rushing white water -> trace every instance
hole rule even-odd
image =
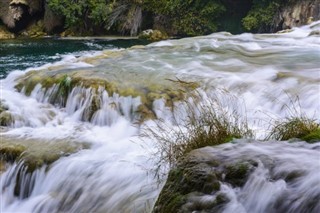
[[[320,196],[320,175],[319,171],[320,167],[320,143],[312,145],[300,142],[294,143],[280,142],[254,142],[250,143],[242,141],[237,141],[237,143],[231,143],[222,145],[214,148],[210,147],[202,149],[202,153],[207,153],[218,158],[224,159],[224,163],[251,160],[258,162],[257,168],[250,174],[248,179],[243,187],[233,188],[228,184],[222,183],[221,192],[230,201],[222,208],[221,212],[229,213],[236,212],[244,213],[249,212],[286,212],[290,213],[303,212],[320,212],[320,204],[319,200]],[[205,201],[205,198],[200,197],[197,199]]]
[[[31,177],[25,174],[19,195],[14,194],[17,172],[22,165],[11,165],[0,175],[1,200],[0,212],[150,212],[160,190],[150,171],[154,168],[152,157],[153,141],[142,141],[139,136],[140,128],[136,123],[138,116],[134,113],[141,102],[139,97],[122,97],[115,94],[111,96],[101,89],[96,95],[90,88],[86,89],[79,87],[74,88],[68,98],[65,107],[50,104],[49,95],[43,92],[40,85],[36,86],[29,98],[14,90],[15,80],[24,72],[13,72],[5,79],[1,80],[1,98],[8,107],[15,121],[8,131],[1,133],[2,137],[12,136],[16,137],[87,142],[92,144],[91,148],[60,159],[47,168],[42,168],[33,173]],[[268,122],[264,122],[269,116],[284,117],[296,109],[320,121],[320,36],[308,36],[312,30],[320,30],[320,21],[309,26],[296,29],[292,33],[257,35],[250,34],[232,35],[225,33],[218,33],[207,36],[158,42],[142,48],[120,50],[120,56],[99,59],[92,65],[85,61],[90,56],[74,57],[70,56],[59,62],[38,68],[40,73],[55,67],[62,67],[61,72],[89,70],[97,75],[109,73],[124,84],[139,80],[144,83],[162,81],[173,76],[183,79],[199,82],[203,90],[210,94],[218,90],[243,100],[250,126],[257,130],[257,136],[264,136]],[[267,208],[261,205],[268,205],[268,196],[282,192],[281,196],[289,195],[283,182],[266,183],[263,164],[254,173],[262,178],[261,184],[255,184],[251,179],[243,189],[236,190],[234,197],[228,209],[243,209],[243,212],[267,212]],[[319,171],[318,151],[310,148],[307,152],[290,145],[288,156],[282,156],[279,168],[285,167],[290,170],[294,166],[292,153],[296,153],[299,167],[307,167],[311,170]],[[319,188],[313,187],[311,183],[318,184],[318,177],[314,172],[312,177],[295,182],[294,192],[298,194],[319,193]],[[170,120],[170,112],[162,101],[154,101],[154,109],[159,117]],[[278,159],[278,155],[286,152],[285,144],[272,149],[257,145],[257,149],[270,153],[271,158]],[[99,108],[90,119],[86,116],[94,95],[99,97]],[[257,185],[262,186],[255,192],[251,192]],[[297,95],[300,101],[294,101]],[[254,200],[262,194],[259,200]]]

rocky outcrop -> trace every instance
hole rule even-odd
[[[30,37],[37,37],[45,35],[47,33],[59,33],[63,31],[64,21],[62,17],[52,12],[47,5],[44,0],[0,0],[0,23],[2,22],[10,31],[15,33]],[[2,33],[0,28],[0,37],[6,38],[5,36],[1,36]]]
[[[38,17],[41,17],[41,13],[43,12],[43,1],[41,0],[1,0],[0,3],[0,18],[5,25],[13,32],[18,32],[23,29],[25,29],[32,20]]]
[[[275,15],[274,20],[272,26],[272,31],[275,31],[283,29],[291,29],[291,28],[309,24],[313,21],[320,20],[320,0],[303,0],[298,1],[295,1],[295,3],[291,3],[279,11],[279,13]]]

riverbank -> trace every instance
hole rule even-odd
[[[2,0],[0,3],[0,24],[7,31],[6,35],[0,32],[0,37],[7,38],[8,32],[13,33],[16,38],[22,36],[32,38],[50,35],[69,36],[125,35],[136,36],[142,32],[151,29],[160,32],[169,36],[187,37],[199,35],[205,35],[220,31],[226,31],[236,34],[247,32],[272,33],[282,30],[290,29],[301,26],[320,19],[320,0],[308,0],[304,1],[296,0],[291,1],[273,0],[261,2],[257,1],[243,0],[236,2],[228,0],[218,1],[197,0],[196,4],[192,1],[187,3],[166,1],[162,0],[157,2],[150,0],[129,2],[119,0],[112,2],[106,2],[90,1],[90,4],[85,1],[79,4],[75,8],[75,3],[61,0],[54,1],[34,0],[25,0],[21,1],[13,0]]]

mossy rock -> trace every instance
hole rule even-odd
[[[6,162],[2,160],[0,160],[0,175],[4,172],[6,171]]]
[[[3,112],[8,110],[9,108],[5,103],[5,101],[0,99],[0,114]]]
[[[231,185],[233,187],[242,187],[248,179],[249,174],[256,168],[257,164],[254,160],[250,160],[232,159],[226,160],[224,156],[209,155],[205,150],[211,148],[210,147],[194,150],[193,150],[177,163],[176,167],[170,171],[166,182],[156,202],[153,212],[155,213],[178,212],[219,212],[228,201],[229,203],[229,199],[221,190],[221,182]],[[212,196],[213,199],[209,201],[202,200],[201,197],[206,195]]]
[[[243,163],[238,163],[231,165],[226,166],[225,171],[226,169],[225,176],[225,181],[236,187],[242,186],[244,185],[247,178],[250,173],[250,167],[251,165],[245,162]]]
[[[11,126],[14,122],[14,118],[12,114],[8,111],[4,111],[0,113],[0,126]]]
[[[167,34],[168,33],[163,32],[159,30],[155,30],[149,29],[150,30],[146,30],[140,33],[139,38],[140,39],[145,39],[151,41],[157,41],[164,40],[169,38]]]
[[[27,29],[23,31],[20,35],[32,38],[40,38],[45,36],[48,34],[45,31],[44,25],[42,20],[39,21],[34,23],[33,23],[27,27]]]
[[[24,140],[19,138],[14,138],[5,136],[1,136],[0,147],[0,159],[4,161],[11,162],[20,162],[26,167],[28,172],[32,172],[36,169],[44,165],[49,165],[64,156],[67,156],[80,150],[89,148],[89,144],[85,143],[79,143],[71,141],[58,140],[52,141],[36,139],[28,139]]]
[[[187,94],[199,87],[199,84],[192,82],[188,82],[178,79],[179,80],[156,79],[158,78],[148,79],[143,75],[138,73],[129,73],[126,75],[109,72],[97,72],[91,69],[67,70],[60,67],[51,67],[50,69],[37,71],[31,71],[17,79],[15,88],[26,95],[29,96],[37,85],[40,84],[43,90],[49,98],[50,103],[64,107],[70,93],[75,87],[90,88],[93,94],[99,95],[98,91],[104,90],[108,92],[109,96],[113,96],[115,94],[126,97],[140,98],[142,106],[136,112],[143,112],[140,116],[143,120],[155,118],[153,110],[153,102],[158,99],[163,99],[168,107],[173,107],[174,103],[175,102],[184,100]],[[88,121],[99,108],[95,101],[92,101],[93,106],[86,110],[90,115]],[[58,88],[49,94],[48,93],[53,86]],[[137,75],[141,75],[141,78],[137,78]]]

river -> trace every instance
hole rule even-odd
[[[91,89],[76,87],[71,91],[65,104],[52,104],[40,85],[36,86],[29,96],[15,88],[16,82],[28,72],[51,73],[67,73],[74,72],[85,73],[89,76],[102,76],[117,82],[124,87],[133,85],[149,89],[153,84],[166,85],[168,80],[180,79],[200,84],[198,91],[206,93],[206,98],[215,97],[226,110],[238,110],[247,120],[250,127],[254,130],[255,140],[262,139],[268,134],[271,118],[284,118],[295,113],[302,113],[320,123],[320,39],[318,35],[308,36],[312,30],[320,30],[320,21],[310,25],[295,29],[291,32],[280,34],[248,34],[234,35],[224,32],[198,37],[156,42],[144,46],[126,47],[143,44],[132,41],[119,42],[80,40],[64,41],[54,39],[22,41],[7,41],[0,44],[1,99],[7,106],[15,121],[0,133],[2,138],[12,138],[23,140],[49,141],[53,143],[58,140],[91,144],[89,148],[61,158],[49,166],[44,166],[31,173],[20,174],[20,193],[15,193],[16,179],[21,167],[19,163],[6,164],[6,168],[0,175],[0,213],[36,212],[150,212],[160,192],[161,188],[152,172],[155,168],[154,159],[158,157],[154,155],[156,141],[140,137],[140,133],[144,126],[154,126],[154,122],[150,120],[138,125],[135,113],[142,102],[142,98],[129,95],[123,96],[100,91],[100,109],[90,119],[86,119],[84,112],[88,104],[79,96],[92,97]],[[223,211],[227,213],[239,209],[243,212],[268,212],[268,205],[272,204],[271,195],[276,195],[285,188],[287,194],[298,192],[307,199],[316,199],[320,197],[320,142],[310,145],[300,141],[297,146],[286,143],[278,144],[273,148],[265,144],[252,149],[250,153],[260,152],[279,162],[279,169],[295,169],[291,162],[295,152],[298,159],[298,168],[308,167],[305,178],[298,182],[299,186],[286,188],[284,179],[274,183],[263,176],[262,184],[253,184],[252,188],[262,186],[250,195],[252,189],[249,183],[241,189],[230,189],[229,185],[224,188],[233,200]],[[154,100],[152,107],[157,117],[175,128],[170,108],[161,100]],[[308,208],[303,209],[295,207],[296,203],[288,203],[292,208],[282,206],[276,213],[285,210],[289,212],[307,212]],[[320,208],[318,203],[311,211],[316,212]],[[281,157],[280,149],[289,153]],[[242,145],[243,141],[238,145],[247,150],[248,145]],[[255,172],[265,172],[264,166]],[[313,188],[307,182],[312,178]],[[118,109],[112,108],[113,104],[118,105]]]

